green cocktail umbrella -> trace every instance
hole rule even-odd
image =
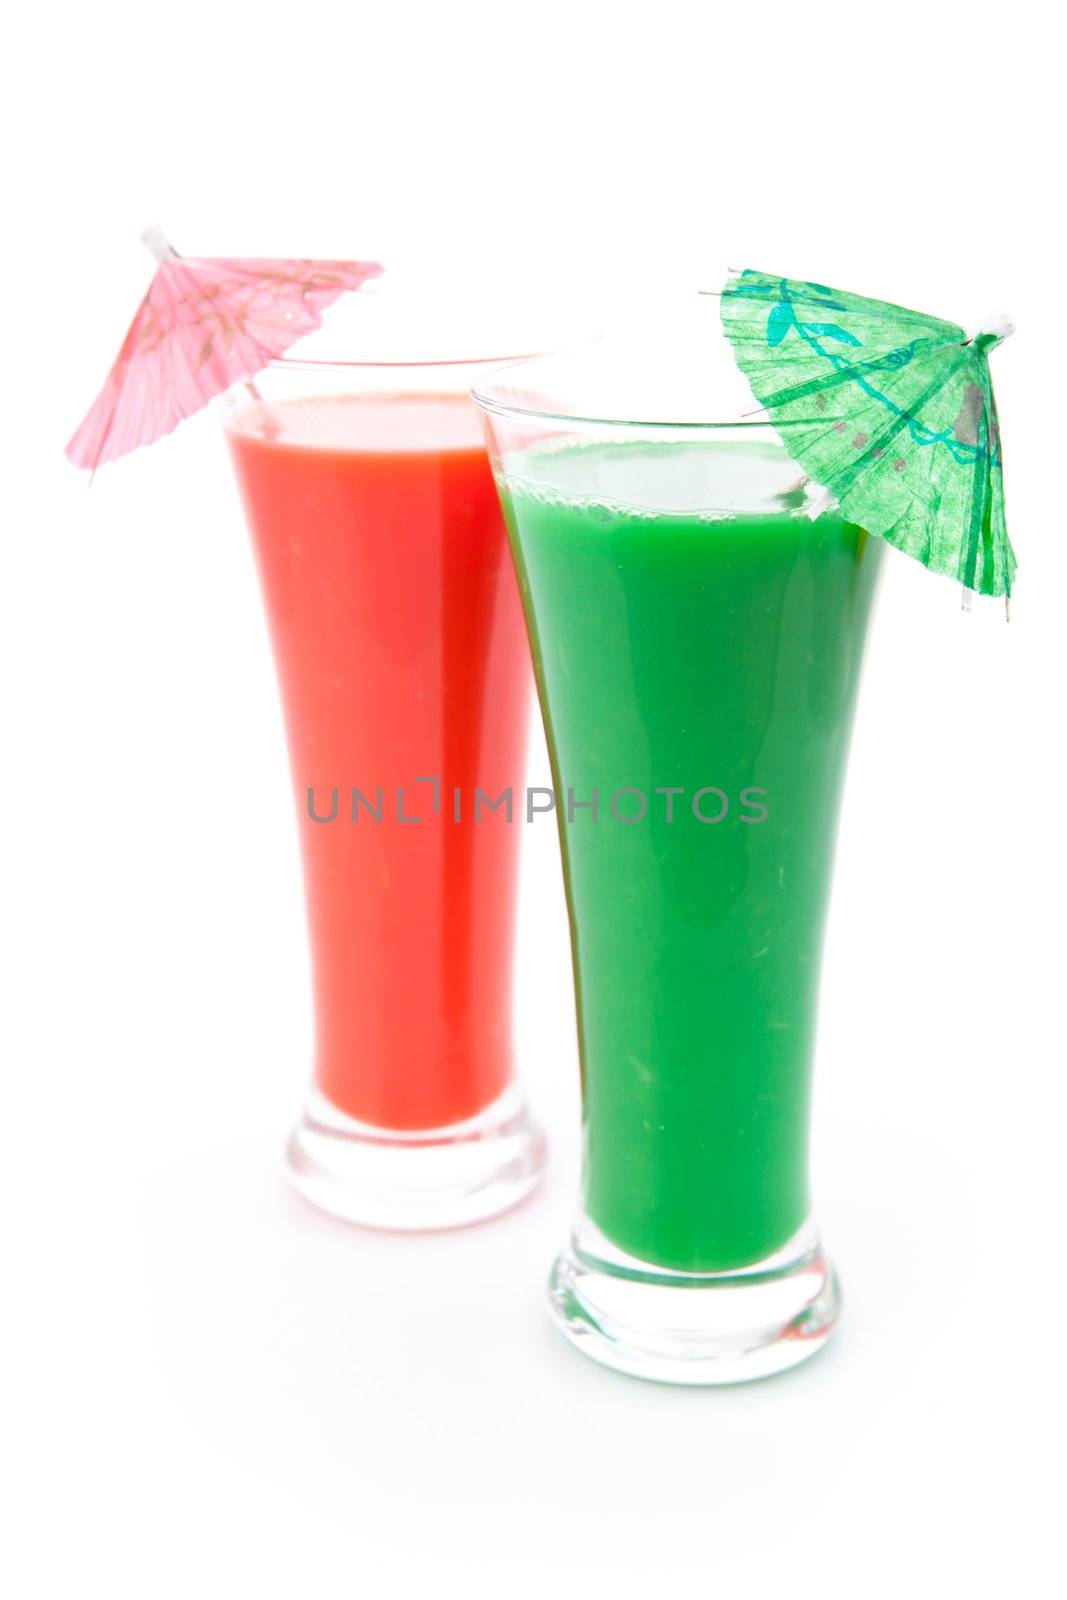
[[[808,476],[838,502],[847,518],[970,590],[987,595],[1010,595],[1016,563],[1006,531],[1000,437],[987,353],[1013,330],[999,318],[971,336],[954,323],[815,283],[749,270],[730,276],[721,295],[721,320],[737,361],[762,407],[781,429],[784,443]]]

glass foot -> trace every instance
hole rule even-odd
[[[287,1159],[291,1182],[298,1193],[321,1210],[346,1221],[384,1229],[418,1231],[456,1227],[488,1218],[514,1206],[536,1187],[544,1164],[545,1144],[543,1133],[532,1123],[520,1091],[513,1085],[480,1115],[465,1122],[436,1130],[399,1133],[359,1122],[338,1111],[319,1091],[312,1090],[302,1119],[289,1140]]]
[[[660,1269],[616,1249],[587,1221],[582,1221],[569,1247],[556,1260],[549,1284],[549,1306],[556,1325],[574,1346],[599,1363],[636,1377],[680,1385],[721,1385],[753,1380],[782,1372],[815,1354],[832,1334],[841,1305],[837,1277],[822,1251],[813,1225],[807,1224],[780,1252],[750,1267],[717,1274],[683,1273]]]

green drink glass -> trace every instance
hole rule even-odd
[[[558,1258],[550,1282],[550,1309],[563,1334],[595,1360],[633,1375],[682,1384],[730,1383],[782,1371],[818,1351],[836,1324],[840,1292],[811,1218],[808,1166],[809,1111],[821,950],[850,730],[882,543],[821,504],[773,426],[739,419],[728,355],[687,339],[677,355],[603,346],[501,368],[477,388],[522,591],[552,767],[571,929],[583,1095],[583,1193],[571,1242]]]

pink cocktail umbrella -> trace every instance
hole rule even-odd
[[[178,256],[158,229],[150,229],[143,238],[160,263],[101,391],[65,449],[73,464],[94,471],[99,465],[156,440],[235,383],[250,379],[301,337],[320,327],[322,312],[344,292],[356,290],[383,270],[374,262],[233,258],[210,259]]]

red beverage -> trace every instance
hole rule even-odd
[[[228,420],[228,439],[255,546],[284,706],[303,857],[315,989],[316,1085],[331,1110],[378,1131],[440,1130],[479,1116],[507,1090],[512,1078],[511,995],[514,913],[531,677],[524,624],[501,513],[475,410],[463,393],[314,395],[241,406]],[[514,820],[476,799],[476,789],[493,801],[511,788]]]

